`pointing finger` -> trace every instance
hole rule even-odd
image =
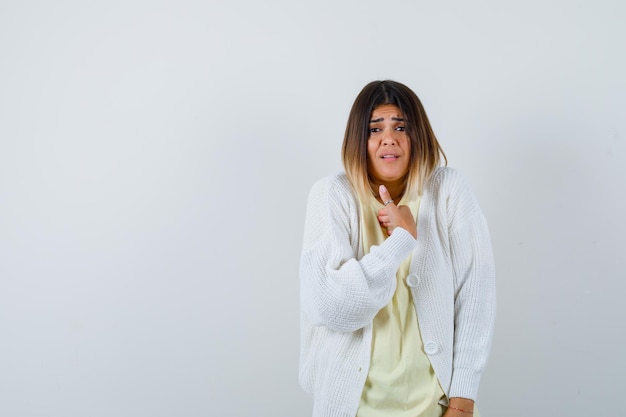
[[[388,204],[392,204],[394,203],[388,191],[384,185],[380,185],[379,190],[379,194],[384,205],[387,206]]]

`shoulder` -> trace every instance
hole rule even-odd
[[[341,173],[336,175],[325,177],[317,181],[312,186],[308,198],[306,213],[305,231],[306,239],[316,241],[310,236],[318,236],[331,228],[339,227],[349,233],[353,231],[357,230],[355,222],[359,217],[359,210],[358,201],[348,180],[345,174]],[[309,245],[305,243],[305,247]]]
[[[346,191],[351,191],[351,186],[348,179],[346,174],[343,172],[341,172],[336,174],[324,177],[318,180],[313,184],[312,189],[322,188],[325,189],[331,188],[336,189],[342,189]]]
[[[454,229],[478,218],[482,218],[482,212],[479,204],[465,176],[455,169],[447,167],[441,167],[436,169],[428,183],[425,192],[428,192],[432,202],[437,208],[443,210],[438,213],[445,212],[450,229]]]
[[[471,193],[468,181],[464,175],[454,168],[445,166],[447,167],[437,167],[432,174],[426,185],[427,192],[438,195],[455,195],[461,197],[467,193]]]
[[[355,193],[346,175],[344,172],[323,178],[315,182],[311,188],[308,198],[307,211],[308,213],[320,215],[327,219],[335,219],[332,221],[347,222],[350,220],[358,218],[358,201]]]
[[[355,195],[352,187],[345,173],[342,172],[337,174],[321,178],[312,185],[309,195],[309,200],[314,199],[329,199],[339,201],[354,198]]]

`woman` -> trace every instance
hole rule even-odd
[[[302,331],[301,336],[300,383],[314,398],[313,417],[356,417],[450,417],[478,415],[474,405],[480,378],[489,354],[495,314],[495,277],[492,253],[486,222],[475,199],[462,176],[450,168],[439,167],[441,157],[445,158],[418,97],[405,85],[391,81],[376,81],[367,85],[356,98],[349,116],[342,149],[345,173],[321,180],[314,185],[309,195],[300,270]]]

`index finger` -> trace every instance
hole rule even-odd
[[[390,204],[393,204],[394,202],[389,193],[387,189],[384,185],[380,185],[379,190],[379,194],[383,203],[385,207]]]

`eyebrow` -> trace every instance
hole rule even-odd
[[[384,121],[384,118],[379,118],[370,120],[370,123],[376,123]],[[404,118],[392,117],[391,120],[393,121],[397,121],[404,122],[405,120]]]

